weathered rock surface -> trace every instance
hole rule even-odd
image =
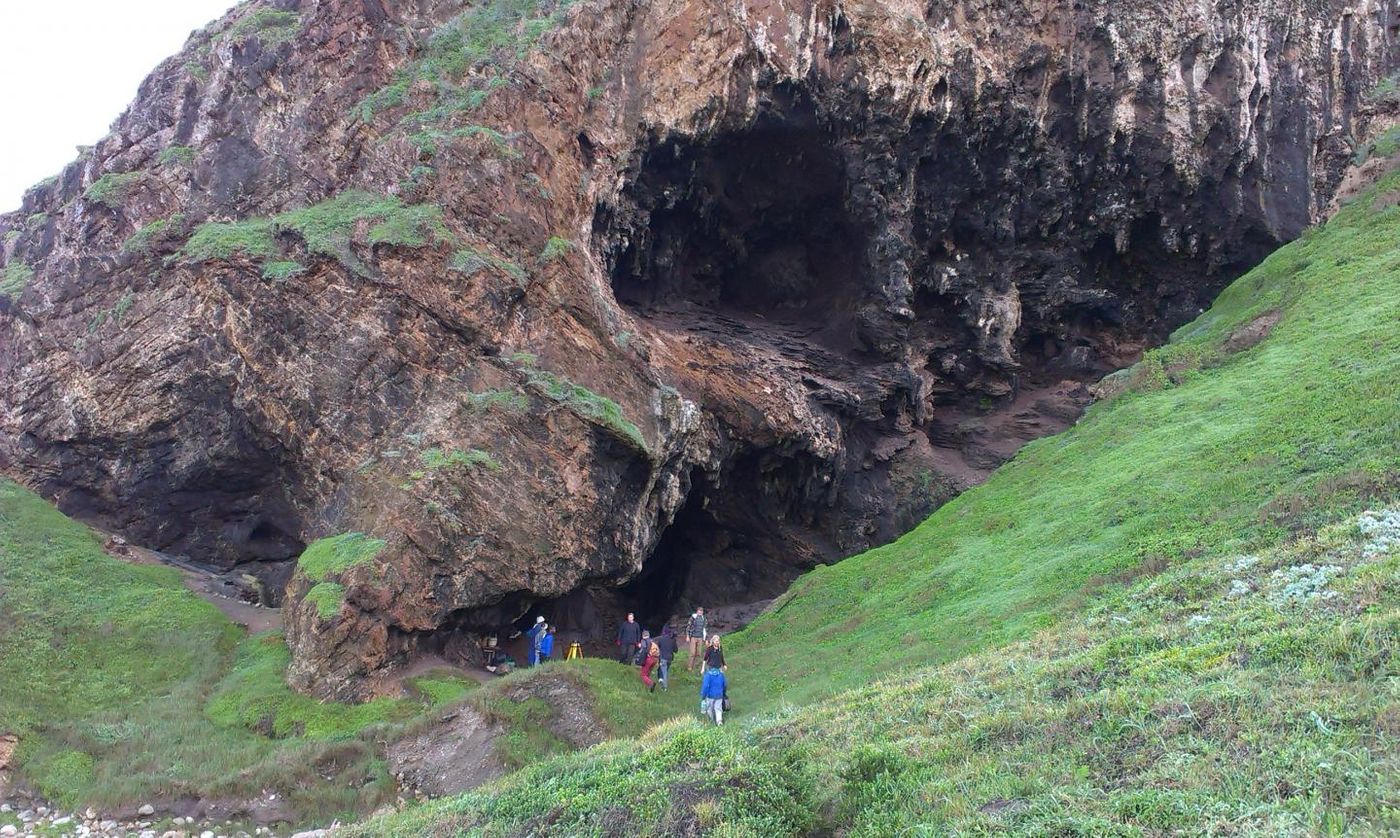
[[[496,625],[544,598],[585,624],[611,588],[663,610],[678,600],[737,601],[776,594],[798,569],[889,539],[1035,438],[1070,424],[1090,396],[1081,385],[1119,366],[1198,311],[1224,283],[1309,223],[1330,201],[1372,85],[1393,67],[1400,12],[1389,2],[830,2],[826,0],[589,0],[564,8],[486,2],[508,21],[495,28],[445,0],[285,0],[237,8],[160,66],[107,137],[0,222],[5,270],[0,301],[0,466],[81,515],[153,548],[281,581],[304,544],[325,535],[359,530],[388,541],[373,561],[337,572],[333,596],[301,601],[316,580],[292,576],[287,620],[297,686],[340,697],[362,695],[367,678],[453,628]],[[203,228],[204,222],[263,219],[350,195],[336,212],[238,228]]]

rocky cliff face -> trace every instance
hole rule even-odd
[[[375,673],[457,629],[494,626],[542,600],[581,628],[624,600],[660,614],[676,604],[760,598],[777,592],[798,570],[891,538],[1034,438],[1071,423],[1088,399],[1084,386],[1197,312],[1220,286],[1309,223],[1331,197],[1370,87],[1393,67],[1400,12],[1391,2],[893,2],[637,0],[486,0],[473,7],[443,0],[285,0],[236,8],[154,72],[110,135],[0,221],[5,269],[0,305],[0,464],[76,514],[205,564],[249,569],[288,593],[294,683],[328,696],[361,696]],[[328,542],[295,574],[292,562],[312,540],[348,531],[369,536]]]

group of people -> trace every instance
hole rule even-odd
[[[531,668],[549,660],[552,656],[556,631],[554,627],[548,625],[543,616],[538,616],[535,625],[525,632],[528,649],[528,662]]]
[[[701,606],[690,615],[685,628],[685,638],[689,653],[687,672],[694,672],[697,657],[701,662],[701,712],[719,726],[723,724],[723,712],[728,708],[726,665],[719,633],[709,634],[704,610]],[[668,690],[670,669],[679,646],[675,633],[671,626],[665,626],[659,636],[654,637],[637,622],[634,613],[629,612],[619,627],[616,641],[619,648],[619,662],[639,665],[641,682],[653,693],[659,684],[663,690]]]

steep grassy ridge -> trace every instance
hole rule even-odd
[[[1400,829],[1400,718],[1396,654],[1400,623],[1400,507],[1356,516],[1366,504],[1394,504],[1400,477],[1400,210],[1390,205],[1400,180],[1393,177],[1313,234],[1283,249],[1226,291],[1214,307],[1119,381],[1127,392],[1095,408],[1069,433],[1033,444],[983,486],[963,495],[899,542],[809,574],[732,645],[733,693],[748,719],[720,730],[672,721],[631,742],[616,742],[530,767],[485,790],[368,823],[360,835],[671,834],[693,830],[732,835],[777,835],[830,830],[854,835],[969,834],[1372,833]]]

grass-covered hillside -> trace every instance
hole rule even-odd
[[[739,712],[724,729],[705,728],[692,718],[660,725],[640,737],[541,762],[475,793],[373,821],[358,830],[364,835],[850,834],[1374,834],[1400,829],[1400,322],[1400,180],[1393,176],[1306,238],[1282,249],[1227,290],[1214,307],[1116,382],[1124,389],[1063,435],[1030,445],[982,487],[966,493],[898,542],[809,574],[731,645],[732,692]]]
[[[314,819],[367,811],[396,793],[377,744],[427,711],[435,684],[425,684],[423,699],[383,699],[357,706],[318,702],[290,691],[282,679],[290,657],[279,633],[248,636],[210,604],[193,594],[172,568],[134,564],[108,556],[94,532],[70,520],[40,498],[8,480],[0,479],[0,731],[19,735],[18,777],[64,805],[128,805],[196,797],[237,801],[277,794],[286,815]]]

